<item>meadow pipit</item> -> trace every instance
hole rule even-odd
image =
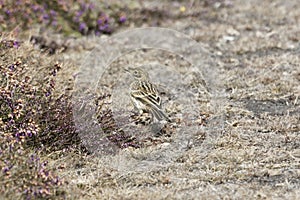
[[[128,72],[134,77],[135,81],[132,82],[130,86],[130,92],[131,100],[134,106],[139,112],[141,115],[145,112],[147,113],[151,113],[153,120],[153,116],[158,120],[165,120],[169,122],[171,121],[162,109],[161,104],[161,99],[159,95],[155,85],[150,82],[148,73],[144,71],[140,68],[128,68],[124,70]]]

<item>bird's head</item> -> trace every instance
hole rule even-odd
[[[140,68],[128,67],[130,68],[126,68],[125,71],[130,73],[135,79],[140,80],[148,80],[149,78],[149,76],[147,72],[146,72]]]

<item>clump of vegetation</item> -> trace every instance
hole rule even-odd
[[[14,1],[6,0],[0,0],[0,31],[7,31],[19,29],[22,30],[28,29],[38,24],[42,25],[42,27],[47,28],[51,27],[57,31],[68,35],[70,34],[79,33],[84,35],[93,33],[99,35],[102,33],[108,34],[112,32],[115,26],[125,23],[127,19],[125,13],[119,9],[105,8],[105,13],[100,6],[103,4],[96,5],[89,0],[59,0],[49,1],[31,0],[27,1],[19,0]]]
[[[40,53],[32,48],[31,44],[25,43],[21,44],[14,40],[1,39],[0,43],[0,54],[2,61],[0,68],[0,155],[0,180],[1,184],[0,189],[1,193],[10,196],[21,195],[26,198],[47,198],[55,196],[57,198],[63,196],[64,194],[60,187],[64,182],[61,178],[55,175],[55,171],[50,170],[47,165],[48,161],[41,156],[47,149],[62,149],[76,143],[74,127],[72,123],[72,112],[69,112],[71,107],[66,102],[67,97],[61,96],[56,98],[54,94],[55,84],[55,77],[62,65],[56,62],[52,57]]]

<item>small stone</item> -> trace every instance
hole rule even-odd
[[[240,32],[233,28],[229,28],[228,30],[227,28],[227,33],[232,36],[239,36],[240,34]]]
[[[229,42],[235,40],[235,37],[226,35],[224,37],[223,35],[223,40],[226,40],[224,41]]]

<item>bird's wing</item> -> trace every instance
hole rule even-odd
[[[161,105],[161,99],[159,95],[158,94],[157,90],[154,85],[148,82],[141,82],[139,86],[140,87],[131,88],[131,96],[136,99],[138,100],[147,106],[149,106],[151,113],[159,120],[164,119],[170,122],[170,120],[167,115],[163,112]]]
[[[141,82],[138,88],[135,89],[131,91],[131,96],[147,104],[161,108],[161,98],[160,98],[156,89],[154,85],[148,82]]]

